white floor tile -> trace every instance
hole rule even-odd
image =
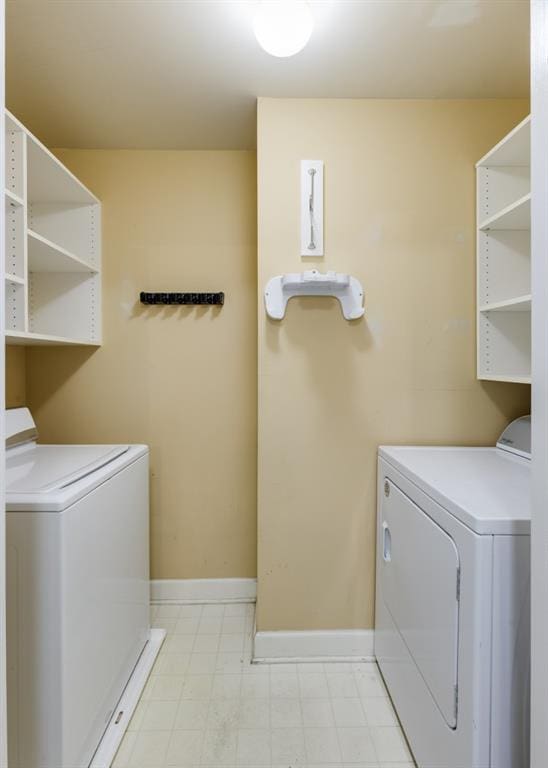
[[[245,638],[243,633],[236,633],[234,634],[221,634],[219,641],[218,651],[222,652],[239,652],[243,651]]]
[[[183,617],[178,619],[175,629],[175,634],[194,635],[197,631],[201,620],[197,617]]]
[[[302,765],[306,763],[306,754],[303,729],[299,728],[272,729],[271,736],[272,765]]]
[[[218,616],[210,617],[202,616],[199,623],[198,630],[198,634],[220,634],[221,628],[223,621],[223,616]]]
[[[340,728],[337,730],[342,758],[343,763],[359,763],[376,762],[377,756],[369,727],[359,727],[357,728]]]
[[[366,698],[383,697],[387,696],[386,690],[378,672],[372,666],[368,669],[364,669],[354,673],[355,680],[358,688],[360,697]]]
[[[243,653],[222,652],[217,654],[216,661],[215,672],[218,673],[232,674],[237,673],[244,674],[244,666],[249,662],[245,662]]]
[[[190,659],[190,653],[167,653],[165,654],[160,654],[155,666],[155,671],[159,674],[169,674],[182,675],[187,672]]]
[[[270,727],[271,717],[270,707],[268,699],[240,699],[240,712],[239,729],[261,729]]]
[[[216,674],[213,681],[213,685],[211,695],[213,699],[239,698],[242,693],[242,675],[238,674]]]
[[[207,721],[209,707],[210,705],[208,700],[186,700],[184,699],[179,702],[174,724],[174,730],[205,730]]]
[[[180,699],[185,679],[182,675],[157,675],[154,679],[149,698],[150,701],[176,701]]]
[[[408,762],[412,759],[402,732],[399,727],[371,727],[371,733],[378,760],[381,764],[388,762]]]
[[[389,726],[398,727],[399,725],[396,715],[388,698],[375,697],[377,698],[362,698],[361,703],[366,716],[367,724],[371,726]]]
[[[248,615],[248,604],[240,603],[230,604],[225,607],[224,616],[229,617],[239,617]]]
[[[337,735],[335,728],[305,728],[304,730],[307,760],[309,764],[336,763],[341,763],[341,757]]]
[[[163,653],[190,653],[192,650],[194,642],[194,635],[185,635],[169,634],[164,642],[164,646],[162,650]]]
[[[332,706],[330,699],[301,699],[301,703],[303,723],[305,727],[331,727],[335,725]]]
[[[219,644],[220,634],[197,634],[194,639],[193,650],[194,653],[217,653],[219,649]]]
[[[301,707],[301,703],[298,698],[271,698],[270,703],[270,724],[273,729],[277,728],[302,727],[303,723],[303,719]]]
[[[240,730],[238,734],[237,765],[256,766],[271,765],[271,734],[269,729],[253,729],[251,730]]]
[[[213,684],[213,675],[187,675],[185,678],[182,694],[182,699],[209,699],[210,697]]]
[[[213,653],[192,653],[189,663],[188,670],[188,674],[202,674],[215,673],[217,662],[217,654]]]
[[[207,720],[207,728],[210,730],[237,730],[240,718],[240,699],[225,699],[211,700]]]
[[[268,675],[264,674],[259,674],[255,675],[244,675],[242,678],[242,697],[250,699],[269,698],[270,694],[270,679]]]
[[[356,698],[332,698],[331,701],[335,723],[339,727],[360,727],[368,724],[360,699]]]
[[[327,673],[326,675],[327,683],[329,691],[329,695],[334,698],[355,698],[359,696],[354,676],[352,673]]]
[[[323,672],[321,673],[303,674],[299,673],[299,682],[301,698],[329,698],[329,693],[326,676]]]
[[[204,731],[200,730],[193,731],[189,730],[184,730],[180,731],[171,731],[165,764],[167,766],[185,766],[198,765],[200,761],[202,747],[204,740]],[[163,765],[161,762],[157,762],[155,767]]]
[[[271,670],[270,679],[270,690],[272,698],[282,698],[286,699],[293,698],[299,698],[300,692],[299,683],[297,675],[279,674],[277,667]]]
[[[169,731],[140,731],[136,733],[134,745],[127,764],[129,768],[157,768],[162,765],[167,751],[170,735]]]
[[[140,726],[140,730],[164,731],[168,731],[172,730],[174,724],[178,706],[178,701],[150,701],[147,705]]]
[[[224,634],[236,634],[241,635],[245,633],[246,627],[246,616],[225,616],[222,623],[222,627],[221,632]]]
[[[215,765],[235,765],[238,739],[238,731],[225,729],[219,730],[206,730],[203,745],[201,761],[202,765],[212,766]]]

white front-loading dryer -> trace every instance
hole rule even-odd
[[[498,448],[454,448],[386,447],[379,449],[376,623],[375,646],[377,660],[419,768],[529,768],[528,714],[530,613],[529,549],[530,545],[529,460]]]

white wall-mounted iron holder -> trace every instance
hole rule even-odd
[[[310,257],[324,257],[324,236],[323,232],[324,204],[323,196],[324,188],[324,165],[322,160],[301,160],[301,256]]]
[[[360,319],[364,314],[363,304],[364,294],[361,283],[355,278],[347,274],[333,272],[321,273],[316,270],[310,270],[302,273],[290,273],[273,277],[267,283],[264,294],[266,311],[269,317],[280,320],[284,317],[288,300],[295,296],[329,296],[337,298],[340,302],[344,318],[348,320]]]

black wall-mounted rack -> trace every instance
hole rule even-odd
[[[141,303],[147,305],[205,305],[222,306],[224,303],[224,292],[199,293],[181,292],[140,292],[140,299]]]

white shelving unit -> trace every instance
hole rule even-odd
[[[531,202],[530,185],[530,117],[527,117],[476,164],[477,187],[477,374],[479,379],[524,383],[531,382],[531,282],[530,237]]]
[[[6,112],[6,178],[5,201],[6,223],[6,273],[4,277],[6,305],[6,340],[8,344],[49,345],[76,344],[101,345],[101,208],[99,200],[43,145],[15,118]]]

